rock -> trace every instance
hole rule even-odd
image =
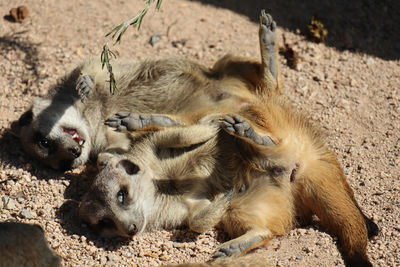
[[[5,209],[8,210],[15,210],[17,207],[17,203],[16,201],[12,199],[7,197],[6,201],[5,202],[3,198],[3,204]]]
[[[306,235],[307,231],[306,229],[298,229],[298,232],[300,236],[302,236]]]
[[[149,41],[149,42],[151,45],[152,46],[153,46],[160,41],[161,37],[161,36],[160,34],[156,34],[152,36],[151,37]]]
[[[103,265],[105,265],[107,261],[107,258],[105,256],[101,256],[100,260],[100,264]]]
[[[21,22],[28,16],[29,12],[26,6],[20,6],[16,8],[12,8],[10,11],[10,15],[14,20],[16,22]]]
[[[323,72],[318,72],[313,76],[313,80],[318,81],[323,81],[325,80],[325,76]]]
[[[108,260],[116,263],[117,262],[119,261],[119,257],[116,255],[112,253],[109,253],[107,256]]]
[[[20,214],[21,217],[27,219],[33,219],[34,217],[32,213],[31,214],[30,210],[24,208],[24,210],[23,208]]]
[[[176,248],[181,248],[185,247],[185,244],[184,243],[174,242],[173,243],[173,247]]]
[[[371,66],[375,63],[373,58],[368,58],[365,62],[367,66]]]
[[[154,258],[158,258],[159,254],[152,252],[146,252],[145,251],[144,256]]]
[[[180,39],[182,40],[172,41],[171,43],[173,47],[177,48],[181,48],[186,45],[187,40],[185,39]]]
[[[10,198],[8,196],[3,196],[1,199],[1,201],[3,204],[4,207],[8,202]]]
[[[167,261],[171,259],[172,258],[167,255],[167,254],[163,254],[158,258],[163,261]]]
[[[349,101],[345,99],[340,99],[338,105],[338,106],[347,110],[350,109],[351,104],[350,101]]]
[[[91,246],[86,249],[89,251],[90,255],[94,255],[96,253],[97,249],[96,247],[92,246]]]

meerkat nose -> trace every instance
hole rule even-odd
[[[81,154],[81,148],[79,146],[75,146],[68,149],[68,150],[70,154],[71,154],[76,158],[78,158]]]
[[[132,224],[131,228],[133,228],[129,231],[128,235],[131,236],[137,235],[136,234],[138,231],[138,229],[136,225],[137,224]]]

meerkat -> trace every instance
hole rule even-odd
[[[179,226],[187,226],[194,231],[202,232],[218,224],[234,239],[221,245],[214,256],[219,257],[239,255],[264,244],[274,236],[286,234],[296,223],[296,216],[306,220],[314,213],[318,216],[324,228],[338,237],[343,250],[345,263],[349,266],[372,266],[365,252],[369,236],[377,235],[378,227],[362,213],[334,155],[324,144],[321,132],[307,121],[304,116],[294,111],[290,104],[282,96],[270,93],[247,106],[236,115],[209,114],[196,125],[184,127],[167,127],[135,143],[132,148],[121,154],[112,150],[101,153],[99,159],[100,172],[80,205],[80,213],[82,218],[104,235],[119,235],[128,237],[153,228],[169,229]],[[145,115],[146,121],[159,121],[161,115]],[[215,124],[216,119],[225,131],[219,131]],[[129,116],[131,120],[142,116]],[[131,133],[127,133],[127,138],[132,138]]]
[[[0,267],[18,267],[22,266],[27,267],[36,267],[40,266],[47,267],[54,267],[61,266],[61,258],[53,252],[46,241],[43,229],[39,225],[35,225],[13,222],[0,222]]]
[[[260,87],[279,88],[276,58],[275,32],[276,24],[269,15],[264,14],[265,20],[259,27],[263,29],[260,39],[261,62],[247,58],[227,55],[217,61],[211,69],[189,60],[174,58],[154,60],[149,59],[137,62],[118,58],[113,64],[113,70],[119,91],[110,96],[107,71],[102,69],[100,59],[92,58],[76,68],[68,75],[45,96],[34,100],[32,105],[12,127],[27,154],[37,159],[46,165],[56,169],[64,170],[77,167],[84,164],[90,159],[95,159],[99,152],[111,145],[121,148],[128,145],[121,141],[121,135],[109,130],[104,126],[103,121],[118,111],[142,113],[184,114],[199,109],[212,110],[222,105],[231,106],[233,112],[240,103],[251,97]]]
[[[188,126],[183,128],[177,127],[166,128],[136,142],[133,148],[126,153],[121,154],[108,151],[99,155],[99,166],[101,170],[80,203],[79,210],[80,217],[104,236],[118,236],[130,237],[151,229],[171,229],[183,226],[187,226],[194,231],[201,233],[217,225],[221,225],[234,239],[223,244],[214,257],[239,255],[259,246],[276,235],[283,235],[292,228],[294,215],[290,181],[296,172],[297,164],[284,158],[270,159],[266,161],[251,158],[253,164],[248,164],[238,147],[234,143],[234,137],[224,131],[219,131],[219,126],[214,124]],[[244,146],[259,146],[254,142],[260,142],[263,148],[273,144],[271,138],[259,136],[254,131],[254,136],[240,136]],[[251,216],[252,224],[245,225],[242,219]],[[234,118],[227,116],[222,120],[226,123]],[[236,212],[242,216],[231,215]],[[183,153],[175,152],[182,149]],[[246,213],[241,209],[247,209]]]
[[[81,213],[92,225],[103,230],[108,229],[113,234],[127,233],[121,225],[136,217],[144,219],[146,210],[161,210],[157,220],[150,220],[149,225],[156,227],[171,227],[180,223],[187,223],[192,230],[204,230],[201,226],[196,226],[191,222],[224,222],[224,218],[231,217],[234,222],[225,224],[225,230],[234,237],[258,224],[264,224],[267,219],[254,220],[261,214],[267,214],[279,221],[280,230],[273,230],[271,235],[255,232],[257,242],[232,242],[241,248],[234,253],[222,244],[222,255],[243,253],[249,245],[258,246],[276,234],[284,234],[292,227],[295,217],[308,222],[314,213],[320,218],[322,227],[338,237],[342,247],[346,264],[350,266],[371,266],[365,251],[368,239],[379,232],[377,225],[365,216],[357,204],[352,191],[335,156],[325,145],[323,134],[302,115],[295,111],[278,89],[266,86],[256,91],[256,97],[242,102],[238,101],[237,115],[229,116],[221,125],[225,132],[234,134],[236,142],[228,141],[217,133],[218,139],[209,136],[217,132],[205,122],[218,118],[225,113],[232,114],[231,106],[226,110],[220,107],[219,114],[209,114],[214,111],[198,110],[185,116],[174,116],[122,113],[110,119],[107,124],[120,130],[135,131],[161,129],[168,130],[162,133],[158,133],[136,145],[131,132],[128,137],[135,146],[127,150],[108,150],[99,157],[100,165],[107,165],[105,171],[101,171],[94,186],[100,193],[93,188],[82,203],[93,203],[96,207],[96,196],[100,199],[107,195],[108,199],[100,200],[108,205],[128,193],[121,191],[112,192],[125,184],[127,189],[131,189],[129,178],[123,178],[130,161],[139,168],[135,169],[134,174],[143,168],[149,180],[157,181],[155,186],[150,183],[145,186],[138,181],[138,186],[146,187],[132,190],[141,192],[136,198],[128,200],[138,206],[128,208],[121,215],[118,206],[108,206],[99,213],[90,214],[91,209],[81,208]],[[290,183],[278,175],[282,179],[274,179],[267,175],[266,181],[279,180],[283,182],[279,187],[272,187],[266,182],[266,188],[258,185],[251,172],[241,172],[248,168],[269,173],[290,173]],[[222,217],[220,210],[227,209],[227,202],[219,200],[219,194],[234,186],[237,192],[243,188],[252,193],[251,184],[257,184],[257,188],[263,188],[260,193],[243,194],[249,198],[236,197],[227,210]],[[156,192],[166,190],[173,196],[160,198],[177,200],[186,213],[180,214],[180,208],[164,205],[162,201],[156,203],[162,207],[154,208],[152,202],[146,199],[158,199]],[[275,188],[284,200],[278,205],[263,199],[271,188]],[[214,207],[206,210],[210,215],[217,211],[215,216],[193,220],[188,214],[203,214],[202,209],[203,205]],[[201,124],[172,130],[165,127],[180,125],[191,125],[197,121]],[[258,209],[280,206],[276,214]],[[130,233],[136,233],[145,228],[144,223]],[[202,156],[202,160],[190,158],[192,154]],[[262,43],[263,27],[260,25],[260,43]],[[140,215],[130,213],[132,209],[139,211]],[[114,165],[107,163],[109,158],[113,159]],[[103,187],[109,188],[110,192],[103,192]],[[174,147],[165,153],[165,147]],[[213,185],[203,187],[206,182]],[[236,148],[232,148],[232,143],[236,144]],[[245,199],[242,203],[236,199]],[[260,208],[260,203],[267,203]],[[202,198],[206,194],[207,200]],[[172,189],[168,189],[172,183]]]

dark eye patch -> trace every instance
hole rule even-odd
[[[48,139],[44,138],[42,139],[38,142],[39,146],[41,146],[43,148],[49,149],[51,145],[51,143]]]
[[[55,150],[54,142],[44,137],[41,133],[38,132],[34,134],[33,138],[33,142],[37,144],[41,149],[47,151],[48,154],[50,154],[54,152]]]

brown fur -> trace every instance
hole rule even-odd
[[[138,141],[135,134],[130,133],[132,148],[116,151],[112,149],[100,155],[99,162],[103,168],[83,200],[80,209],[81,216],[104,233],[130,236],[150,228],[171,228],[187,224],[192,230],[201,232],[219,223],[234,239],[221,245],[216,255],[221,256],[242,254],[264,244],[274,236],[286,234],[293,226],[296,215],[307,221],[312,214],[316,214],[325,228],[338,237],[343,249],[346,264],[350,266],[371,266],[366,253],[368,235],[376,234],[377,228],[360,210],[352,192],[334,155],[325,145],[321,132],[291,106],[275,87],[263,83],[248,98],[239,100],[235,105],[221,105],[213,110],[199,109],[172,117],[178,122],[192,126],[167,128]],[[244,118],[261,137],[268,136],[275,145],[267,146],[256,144],[253,140],[237,134],[230,135],[225,131],[219,131],[214,121],[233,113]],[[225,67],[224,71],[231,73],[242,68],[229,68]],[[231,190],[235,193],[232,199],[224,195]],[[120,193],[126,204],[116,201]]]
[[[219,132],[215,125],[196,125],[185,128],[171,128],[158,132],[136,143],[128,153],[118,154],[101,153],[99,157],[100,165],[103,169],[98,175],[80,205],[80,214],[83,219],[105,236],[119,235],[128,237],[153,228],[173,228],[186,225],[196,232],[204,232],[220,222],[223,227],[234,239],[222,245],[220,251],[224,248],[236,247],[226,255],[240,255],[261,245],[276,235],[282,235],[292,228],[294,208],[290,190],[290,177],[297,164],[278,159],[268,161],[266,167],[263,160],[255,161],[253,165],[244,160],[238,146],[233,145],[232,137],[223,131]],[[233,199],[225,195],[229,190],[233,190]],[[164,150],[162,160],[159,156],[160,150]],[[275,169],[283,170],[274,174]],[[254,219],[249,221],[249,215]]]
[[[105,203],[115,202],[114,197],[122,185],[126,184],[129,192],[146,192],[138,194],[131,209],[137,210],[139,206],[144,207],[149,199],[155,199],[150,205],[153,213],[147,223],[150,228],[155,227],[170,228],[186,224],[193,230],[200,232],[206,230],[219,222],[230,235],[237,238],[222,245],[222,249],[237,243],[255,243],[242,251],[243,253],[263,244],[274,236],[286,234],[292,227],[296,215],[308,219],[313,213],[318,216],[323,227],[339,237],[344,253],[345,259],[349,266],[361,266],[370,265],[366,252],[368,237],[367,224],[374,227],[374,223],[364,217],[333,153],[324,145],[323,136],[317,128],[308,123],[304,116],[295,112],[282,95],[273,92],[261,97],[237,113],[249,121],[257,132],[263,136],[268,136],[278,145],[274,146],[261,146],[241,136],[232,136],[223,131],[218,132],[215,126],[207,123],[222,116],[211,114],[201,120],[201,124],[185,127],[169,128],[151,135],[133,146],[126,154],[118,155],[103,153],[99,158],[105,167],[99,174],[93,187],[86,196],[80,213],[94,225],[103,218],[92,212],[96,210],[112,218],[120,216],[119,207],[108,209],[96,206],[94,199],[101,199],[107,196]],[[125,160],[139,167],[138,181],[133,182],[120,163]],[[231,203],[227,203],[221,195],[232,187],[236,193]],[[158,156],[167,147],[171,158]],[[130,183],[147,184],[148,188],[137,188]],[[172,151],[186,148],[186,151],[177,154]],[[274,176],[275,170],[284,170],[281,174]],[[245,193],[238,193],[244,185]],[[119,228],[116,233],[121,234]]]
[[[0,267],[17,267],[21,266],[28,267],[37,267],[41,266],[46,267],[52,267],[61,266],[60,260],[59,256],[54,253],[49,246],[45,238],[43,229],[38,225],[34,225],[12,222],[2,222],[0,225]]]

